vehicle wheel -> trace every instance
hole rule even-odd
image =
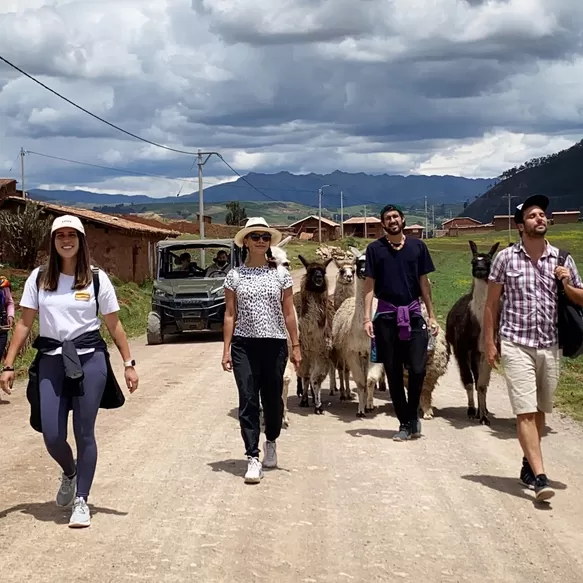
[[[148,316],[147,333],[147,345],[153,345],[162,344],[164,341],[162,330],[160,317],[158,313],[154,312],[150,312]]]

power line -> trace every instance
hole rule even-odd
[[[196,156],[197,152],[191,152],[174,148],[157,143],[142,137],[118,126],[93,113],[64,96],[60,93],[54,90],[23,70],[0,55],[0,60],[19,72],[31,80],[50,92],[71,105],[105,124],[129,136],[141,141],[160,148],[177,153],[194,156]]]
[[[234,173],[249,186],[260,194],[269,199],[275,202],[280,202],[266,194],[252,184],[243,176],[227,162],[221,154],[216,154],[222,162]]]

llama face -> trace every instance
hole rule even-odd
[[[289,269],[290,263],[285,250],[278,246],[271,248],[272,254],[278,266],[280,265],[288,269]]]
[[[366,260],[364,255],[363,255],[358,259],[356,261],[356,273],[358,278],[361,279],[365,279],[366,277],[365,272]]]
[[[473,256],[471,264],[472,266],[472,276],[476,279],[487,280],[490,270],[493,257],[499,245],[499,242],[495,243],[491,248],[488,253],[479,253],[476,245],[473,241],[469,241]]]
[[[355,265],[352,263],[340,263],[336,262],[338,269],[338,283],[348,285],[353,283],[354,279]]]
[[[332,260],[331,258],[321,263],[317,261],[308,262],[303,256],[299,255],[298,257],[306,269],[306,273],[304,276],[305,288],[309,291],[316,293],[327,293],[327,286],[326,271],[327,267]]]

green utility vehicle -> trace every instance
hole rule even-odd
[[[158,243],[157,262],[157,273],[153,288],[152,301],[152,309],[148,316],[147,329],[147,344],[162,344],[166,335],[192,331],[222,331],[225,303],[223,284],[228,271],[241,264],[241,252],[232,239],[205,239],[203,240],[165,240]]]

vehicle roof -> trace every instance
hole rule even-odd
[[[205,247],[222,246],[231,247],[233,243],[233,239],[181,239],[177,240],[163,240],[158,242],[158,247],[162,249],[167,248],[194,247]]]

